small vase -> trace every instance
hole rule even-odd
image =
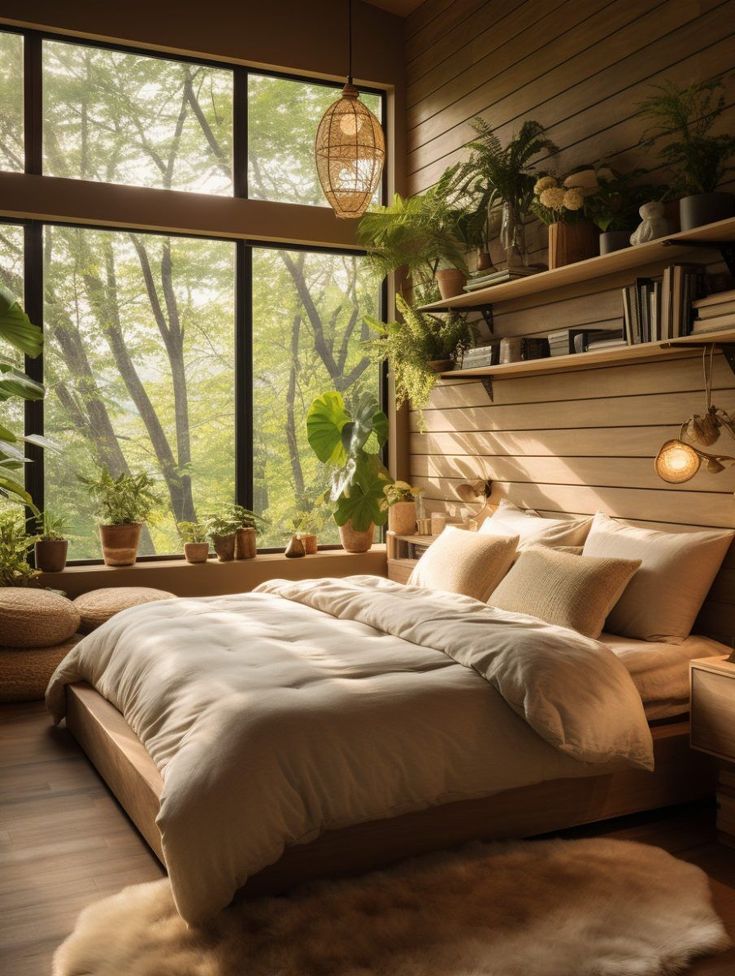
[[[707,224],[716,222],[730,217],[735,216],[735,195],[727,192],[712,192],[710,193],[692,195],[682,198],[679,203],[680,220],[681,230],[686,231]]]
[[[440,293],[442,299],[449,299],[457,296],[463,294],[463,287],[466,281],[466,275],[462,270],[454,268],[446,268],[437,270],[435,275]]]
[[[630,246],[630,231],[622,230],[617,231],[605,231],[600,234],[599,243],[599,252],[601,256]]]
[[[284,553],[287,558],[300,558],[306,555],[305,545],[299,535],[296,534],[291,536]]]
[[[40,540],[36,542],[34,547],[35,559],[35,568],[43,572],[60,572],[64,570],[66,564],[68,549],[68,541],[63,539],[56,540]]]
[[[482,250],[478,250],[476,254],[476,271],[488,271],[494,268],[493,263],[489,252]]]
[[[552,269],[578,262],[593,256],[597,253],[597,245],[594,225],[588,221],[580,221],[574,223],[558,222],[550,224],[548,228],[549,236],[548,242],[549,250],[549,268]]]
[[[300,537],[304,547],[306,555],[314,555],[318,553],[318,538],[316,534],[310,533],[301,533]]]
[[[416,529],[416,505],[415,501],[402,501],[391,505],[388,510],[388,530],[399,535],[410,535],[414,533]]]
[[[350,519],[345,524],[339,527],[340,540],[345,551],[352,553],[362,553],[367,551],[372,547],[375,528],[375,524],[371,524],[367,530],[359,531],[354,529]]]
[[[219,562],[233,561],[235,554],[236,533],[232,533],[221,536],[213,536],[212,539],[213,546]]]
[[[203,563],[208,560],[209,552],[209,544],[206,542],[188,542],[184,544],[184,553],[186,561],[192,564]]]
[[[257,549],[256,530],[252,527],[243,527],[238,529],[235,535],[235,559],[240,560],[254,558],[257,554]]]
[[[113,525],[99,525],[100,534],[104,563],[109,566],[126,566],[133,565],[136,561],[142,525],[138,523],[129,523]]]
[[[500,241],[508,268],[528,265],[528,254],[525,229],[523,217],[517,205],[505,202],[502,209],[502,220],[500,232]]]

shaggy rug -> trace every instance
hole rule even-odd
[[[459,853],[428,856],[358,878],[309,885],[286,897],[236,902],[206,929],[188,929],[175,912],[168,880],[132,886],[83,910],[73,933],[55,953],[53,976],[298,976],[659,976],[682,973],[693,957],[729,947],[729,939],[712,907],[706,874],[657,848],[615,840],[586,839],[474,845]]]

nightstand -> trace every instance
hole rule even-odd
[[[387,569],[387,575],[389,579],[403,584],[407,583],[409,577],[418,559],[434,540],[435,536],[414,534],[408,535],[397,534],[387,530],[386,535]]]
[[[691,695],[690,718],[690,743],[692,748],[716,757],[720,761],[717,794],[717,828],[720,841],[730,846],[735,846],[735,665],[723,656],[693,660],[690,666],[690,685]]]

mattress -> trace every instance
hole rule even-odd
[[[697,658],[714,657],[730,654],[731,648],[706,637],[693,635],[678,644],[644,641],[603,633],[599,639],[608,645],[626,667],[642,699],[647,719],[652,721],[684,714],[689,711],[689,662]]]

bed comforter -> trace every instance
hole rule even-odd
[[[56,670],[47,690],[47,704],[57,721],[64,715],[66,683],[86,680],[120,710],[161,771],[164,785],[158,824],[177,909],[190,924],[203,921],[221,910],[250,876],[277,860],[287,846],[309,842],[325,831],[557,778],[587,775],[623,764],[652,769],[652,742],[641,699],[625,667],[605,645],[530,617],[496,610],[470,598],[407,587],[373,576],[298,582],[270,581],[249,594],[157,602],[123,611],[79,643]]]

